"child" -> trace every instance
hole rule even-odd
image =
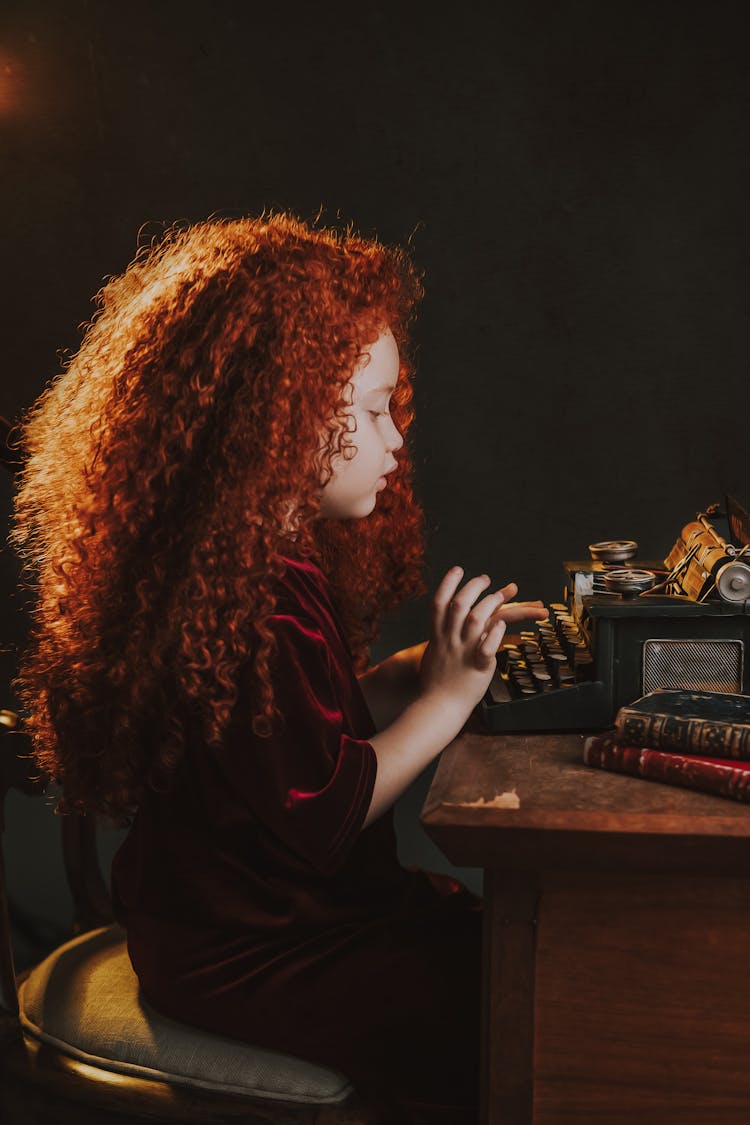
[[[366,668],[381,613],[422,592],[422,513],[412,491],[412,463],[405,439],[413,419],[408,330],[422,287],[406,252],[352,234],[314,228],[289,214],[210,222],[171,231],[104,287],[79,351],[29,412],[22,433],[27,461],[17,493],[12,539],[39,591],[32,632],[17,683],[40,763],[61,781],[61,811],[89,811],[132,825],[113,863],[113,898],[145,998],[173,1019],[338,1068],[366,1095],[391,1105],[391,1121],[477,1120],[481,902],[454,881],[405,868],[398,863],[391,807],[402,792],[457,734],[490,683],[506,621],[545,616],[538,603],[509,604],[515,585],[486,595],[489,578],[448,571],[433,596],[431,640]]]

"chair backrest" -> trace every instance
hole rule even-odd
[[[7,793],[14,788],[30,796],[43,796],[49,787],[49,778],[42,773],[34,760],[30,737],[22,729],[17,716],[5,710],[0,728],[0,1013],[6,1024],[17,1021],[18,1011],[16,979],[3,852],[4,810]],[[108,924],[113,920],[110,896],[98,860],[95,818],[83,815],[61,816],[61,841],[65,871],[73,902],[73,916],[71,920],[71,936]]]
[[[0,1010],[4,1016],[13,1018],[18,1016],[18,1006],[15,968],[11,936],[6,879],[2,845],[4,830],[5,800],[9,790],[15,788],[26,794],[43,793],[46,783],[35,766],[31,754],[31,741],[27,735],[14,728],[16,717],[10,720],[12,713],[4,712],[7,720],[0,728],[0,814]]]

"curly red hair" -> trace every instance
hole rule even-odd
[[[423,592],[424,516],[413,492],[408,434],[413,418],[408,330],[423,288],[407,252],[347,231],[319,228],[283,212],[237,220],[213,220],[168,230],[162,239],[142,248],[123,274],[105,283],[79,349],[20,421],[20,438],[26,461],[18,483],[10,539],[35,594],[30,635],[15,683],[38,761],[62,785],[61,811],[96,811],[125,824],[148,788],[167,789],[183,753],[185,722],[200,723],[207,743],[218,744],[237,701],[238,668],[250,660],[257,691],[253,706],[253,731],[267,736],[276,717],[270,670],[275,644],[267,619],[273,613],[286,553],[314,559],[328,576],[344,621],[357,672],[365,671],[383,612]],[[351,444],[342,428],[344,389],[362,353],[388,325],[402,355],[392,415],[405,440],[390,486],[367,519],[320,519],[320,484],[331,472],[331,459]],[[296,539],[290,553],[288,512],[295,511]]]

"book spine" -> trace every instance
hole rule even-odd
[[[646,714],[623,706],[616,715],[614,724],[618,741],[624,745],[659,749],[690,754],[702,754],[713,757],[726,757],[742,760],[750,760],[750,726],[695,717],[687,717],[661,713]]]
[[[599,768],[705,792],[740,801],[750,803],[750,770],[688,756],[684,756],[655,749],[624,745],[616,741],[614,736],[595,735],[585,739],[583,753],[584,764]]]

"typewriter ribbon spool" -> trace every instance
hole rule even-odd
[[[656,583],[656,576],[653,571],[622,567],[610,567],[604,574],[604,585],[611,592],[627,596],[639,595],[652,588]]]
[[[627,540],[608,540],[589,544],[589,552],[592,558],[605,564],[615,564],[625,562],[635,557],[638,549],[637,541]]]

